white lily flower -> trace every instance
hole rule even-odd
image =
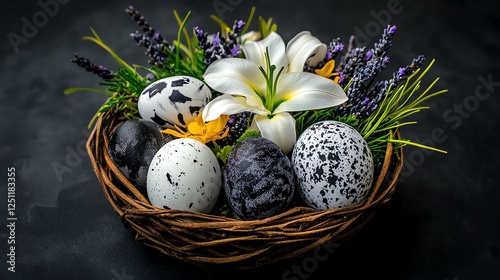
[[[310,31],[304,31],[299,33],[293,38],[288,43],[286,52],[290,63],[290,72],[303,71],[304,65],[306,64],[314,67],[318,65],[325,57],[327,52],[327,46],[318,39],[311,35]]]
[[[208,67],[204,75],[205,82],[213,89],[224,94],[209,102],[204,108],[202,115],[204,121],[211,121],[223,114],[228,115],[247,111],[255,113],[251,129],[261,132],[261,136],[274,142],[286,153],[291,151],[296,141],[295,121],[289,112],[294,112],[327,108],[339,105],[347,101],[347,96],[341,87],[330,79],[314,74],[302,71],[304,63],[313,63],[318,59],[318,63],[323,57],[321,43],[307,32],[299,33],[286,47],[281,37],[273,31],[263,41],[249,42],[242,47],[246,58],[228,58],[217,60]]]

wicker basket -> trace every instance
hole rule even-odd
[[[126,119],[111,113],[105,113],[98,120],[87,142],[87,148],[93,168],[107,199],[124,223],[135,231],[137,240],[173,258],[197,265],[218,264],[229,264],[243,269],[256,267],[273,263],[302,254],[326,242],[344,242],[357,233],[372,217],[377,209],[389,201],[395,189],[398,177],[403,166],[403,149],[395,150],[389,142],[386,155],[381,171],[377,169],[374,184],[368,197],[359,205],[323,211],[318,211],[308,207],[296,206],[281,214],[262,220],[245,221],[223,216],[183,211],[160,209],[152,206],[144,196],[127,180],[113,163],[108,154],[108,137],[116,126]]]

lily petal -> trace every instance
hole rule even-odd
[[[320,109],[339,105],[347,101],[348,99],[343,89],[338,84],[327,78],[307,72],[292,72],[282,75],[278,81],[276,99],[278,106],[273,110],[273,114],[284,112],[292,112],[308,110]]]
[[[286,52],[290,63],[288,72],[302,72],[305,64],[315,67],[320,62],[325,58],[327,51],[327,46],[318,39],[311,35],[310,31],[304,31],[299,33],[293,38],[289,42],[287,46]]]
[[[266,89],[266,82],[264,77],[258,68],[259,66],[248,60],[240,58],[227,58],[214,61],[205,71],[204,77],[205,83],[213,89],[224,94],[243,96],[247,98],[247,103],[253,107],[262,107],[262,100],[256,92],[264,93]]]
[[[267,37],[259,41],[249,42],[245,44],[242,48],[246,58],[259,66],[266,66],[266,48],[268,49],[270,60],[270,65],[275,65],[278,70],[283,67],[287,67],[288,61],[286,54],[286,47],[284,42],[280,35],[275,32],[271,32]]]
[[[241,45],[256,41],[260,40],[262,36],[260,31],[251,31],[247,32],[241,36]]]
[[[249,106],[246,101],[248,101],[243,97],[234,96],[226,94],[223,94],[210,101],[203,109],[202,113],[202,117],[204,122],[211,121],[217,119],[221,115],[229,115],[243,112],[247,111],[253,113],[266,115],[271,113],[263,107],[260,109],[253,107]]]
[[[261,132],[261,136],[272,141],[280,147],[285,153],[289,153],[293,148],[295,144],[296,140],[296,136],[295,119],[288,113],[281,113],[275,115],[271,118],[265,115],[255,115],[253,121],[252,128],[256,128]]]

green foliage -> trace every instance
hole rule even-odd
[[[130,65],[117,55],[98,35],[91,27],[92,36],[84,36],[83,40],[91,41],[103,48],[118,62],[119,67],[112,78],[99,83],[105,89],[82,87],[68,88],[63,93],[68,94],[80,91],[90,91],[105,94],[108,98],[89,123],[89,127],[102,114],[109,111],[122,115],[129,119],[139,118],[137,106],[137,100],[140,94],[148,85],[157,80],[168,77],[182,75],[190,76],[203,80],[203,75],[206,69],[204,50],[199,47],[197,38],[194,32],[188,32],[186,25],[189,18],[190,12],[182,19],[175,10],[174,15],[179,27],[176,39],[173,43],[173,50],[167,47],[162,50],[167,55],[161,66],[149,65],[150,66]],[[424,71],[419,69],[395,88],[390,88],[376,110],[368,118],[360,119],[353,115],[341,116],[335,115],[336,107],[292,113],[296,123],[296,132],[298,136],[311,125],[317,122],[327,120],[335,120],[348,124],[357,130],[366,140],[372,152],[376,166],[380,165],[385,156],[387,143],[391,142],[397,148],[409,145],[445,153],[445,151],[413,142],[407,139],[396,139],[395,135],[400,127],[417,123],[413,121],[406,121],[407,118],[429,107],[421,105],[426,101],[438,95],[447,92],[447,90],[432,91],[439,78],[437,78],[426,88],[422,92],[420,89],[422,81],[435,61],[433,59]],[[276,31],[277,27],[270,17],[267,21],[259,17],[258,22],[260,37],[265,38],[271,31]],[[234,145],[221,147],[213,142],[212,149],[219,159],[225,162]],[[217,16],[213,15],[210,17],[219,24],[222,34],[226,34],[232,29]],[[255,13],[255,8],[252,8],[245,26],[240,35],[245,34]],[[237,143],[248,137],[258,136],[259,132],[248,131],[237,140]],[[219,93],[214,92],[214,98]]]
[[[416,143],[406,139],[396,139],[395,134],[400,127],[417,123],[413,121],[403,121],[408,117],[430,107],[421,105],[426,101],[438,95],[447,92],[447,90],[432,91],[439,78],[436,78],[425,90],[420,91],[421,82],[433,64],[434,60],[422,71],[418,70],[403,83],[393,89],[389,89],[385,97],[377,109],[368,117],[361,120],[352,115],[344,116],[339,116],[335,115],[335,108],[330,108],[318,110],[298,112],[292,115],[296,120],[296,127],[297,135],[299,135],[313,123],[325,120],[336,120],[348,124],[357,130],[364,138],[367,142],[372,152],[376,167],[380,165],[384,159],[388,142],[394,143],[395,147],[397,148],[407,145],[411,145],[430,150],[446,153],[446,151]]]
[[[218,158],[225,164],[227,160],[227,158],[234,147],[234,145],[227,145],[221,148],[214,140],[211,144],[214,146],[212,150],[216,156]],[[248,130],[236,140],[236,143],[239,143],[245,139],[251,137],[255,137],[260,136],[260,133],[256,131],[252,131]]]
[[[139,118],[137,106],[137,99],[142,91],[152,82],[167,77],[182,75],[190,76],[201,79],[206,69],[203,50],[200,49],[195,35],[190,36],[185,26],[190,14],[188,13],[186,17],[181,21],[176,11],[173,12],[180,26],[177,38],[174,42],[175,52],[167,48],[164,48],[167,57],[162,68],[152,65],[148,67],[139,65],[130,65],[126,62],[109,47],[98,35],[96,31],[91,28],[92,36],[84,36],[82,40],[88,40],[94,42],[108,52],[120,65],[114,77],[98,84],[104,86],[105,90],[94,88],[78,87],[66,89],[63,93],[68,94],[80,91],[88,91],[97,92],[105,94],[108,98],[91,120],[88,126],[90,127],[97,118],[103,113],[111,111],[122,115],[129,119]],[[147,74],[152,75],[152,78],[147,79]],[[143,76],[138,72],[143,71]],[[180,38],[183,33],[184,38]],[[184,39],[184,43],[180,40]]]
[[[419,92],[422,80],[428,72],[435,60],[432,60],[430,64],[420,74],[420,69],[413,74],[403,83],[393,89],[389,89],[385,97],[380,104],[377,110],[372,113],[368,118],[362,120],[356,128],[365,139],[370,147],[375,163],[378,164],[382,162],[385,156],[387,142],[393,142],[397,148],[407,145],[411,145],[430,150],[446,153],[446,151],[416,143],[406,139],[395,139],[395,134],[399,128],[407,125],[416,124],[414,121],[402,121],[406,118],[425,109],[430,107],[421,105],[429,99],[448,91],[446,90],[432,91],[439,78],[437,78],[424,90]]]

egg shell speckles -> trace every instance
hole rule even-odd
[[[165,145],[157,152],[150,165],[147,180],[147,189],[150,202],[154,207],[206,213],[210,213],[216,204],[220,191],[222,183],[222,174],[217,159],[208,146],[196,140],[188,138],[180,138],[171,141]]]
[[[323,121],[313,124],[302,133],[296,143],[292,153],[292,164],[298,180],[298,193],[309,206],[318,210],[331,209],[353,205],[360,203],[368,194],[372,184],[374,175],[374,167],[372,155],[368,145],[359,132],[347,124],[333,120],[331,121]]]
[[[128,120],[119,124],[110,136],[108,148],[108,154],[117,167],[126,178],[145,196],[147,196],[147,175],[150,163],[158,150],[172,138],[169,135],[161,133],[158,125],[150,121],[139,119],[134,120]]]
[[[179,126],[184,127],[195,119],[199,112],[210,100],[212,96],[210,89],[201,81],[193,77],[183,76],[173,76],[157,80],[144,89],[138,99],[138,107],[139,113],[143,119],[151,120],[164,128],[168,127]]]
[[[228,157],[223,173],[224,188],[229,204],[232,208],[241,218],[246,220],[261,219],[273,216],[285,210],[291,203],[295,189],[295,179],[290,160],[285,154],[276,144],[269,140],[261,137],[251,137],[245,139],[234,147]]]

